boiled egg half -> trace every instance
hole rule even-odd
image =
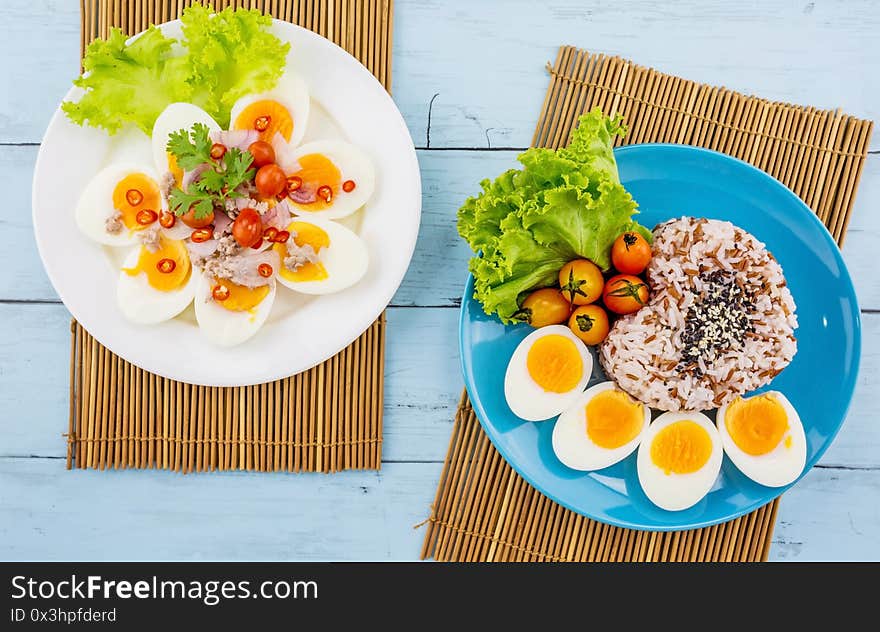
[[[593,360],[586,346],[564,325],[551,325],[536,330],[524,338],[516,348],[507,366],[504,384],[505,398],[512,412],[520,418],[530,421],[544,420],[559,414],[573,404],[584,390],[591,376]]]
[[[684,510],[698,503],[710,490],[718,477],[723,457],[721,441],[716,428],[709,418],[698,412],[668,412],[659,416],[648,428],[639,446],[637,458],[637,469],[639,481],[646,495],[655,505],[670,511]]]
[[[137,233],[153,224],[157,220],[163,209],[163,203],[156,173],[152,168],[134,164],[119,164],[106,167],[93,177],[80,196],[75,212],[76,223],[83,234],[99,243],[112,246],[128,246],[137,243]]]
[[[177,102],[167,106],[157,118],[154,124],[151,136],[152,152],[156,170],[161,174],[169,172],[173,175],[176,185],[180,187],[184,173],[177,163],[176,157],[167,151],[167,145],[172,133],[182,130],[190,133],[197,122],[208,126],[209,133],[220,131],[220,126],[207,112],[195,105],[189,103]]]
[[[278,281],[290,289],[307,294],[326,294],[339,291],[355,284],[362,278],[368,268],[368,255],[366,245],[353,231],[335,222],[310,218],[295,218],[286,228],[290,235],[287,243],[277,243],[273,246],[281,261],[277,274]]]
[[[145,245],[134,249],[126,258],[119,276],[117,291],[117,304],[127,319],[137,324],[154,324],[171,319],[184,310],[192,301],[195,294],[195,280],[188,252],[183,242],[161,237],[157,251],[151,251]]]
[[[288,178],[288,196],[294,214],[331,219],[342,218],[353,213],[363,206],[371,196],[375,187],[375,172],[371,161],[363,151],[346,142],[338,140],[323,140],[305,144],[293,151],[280,163]]]
[[[636,450],[650,422],[650,409],[621,390],[611,381],[593,385],[577,398],[574,403],[561,414],[554,427],[552,445],[555,453],[561,462],[572,469],[587,471],[602,469],[620,461]]]
[[[278,133],[289,146],[296,146],[301,142],[306,130],[310,110],[309,91],[307,85],[297,74],[286,72],[271,91],[243,96],[237,100],[231,109],[230,128],[236,130],[255,130],[259,135],[259,139],[271,144]]]
[[[268,317],[275,299],[276,287],[274,281],[268,284],[252,288],[237,284],[225,279],[217,279],[201,274],[196,288],[195,307],[195,315],[201,330],[213,343],[222,346],[233,346],[241,343],[252,337],[262,326]]]
[[[740,397],[720,408],[717,415],[717,426],[724,450],[735,466],[748,477],[760,484],[771,487],[785,486],[796,480],[803,471],[806,461],[806,439],[802,423],[796,410],[781,392],[771,391],[747,398]]]

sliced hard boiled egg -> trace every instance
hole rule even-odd
[[[373,193],[375,185],[375,172],[371,161],[361,150],[350,144],[339,140],[323,140],[305,144],[292,152],[280,163],[288,177],[288,196],[294,214],[316,216],[326,219],[342,218],[353,213],[363,206]]]
[[[514,414],[527,421],[539,421],[553,417],[572,405],[587,385],[592,371],[592,357],[586,347],[566,326],[552,325],[535,330],[520,342],[510,359],[505,376],[504,389],[506,401]]]
[[[220,131],[220,126],[208,113],[199,107],[189,103],[178,102],[168,105],[157,118],[153,127],[151,138],[153,158],[157,170],[160,174],[171,173],[177,185],[182,183],[183,171],[177,164],[176,158],[171,154],[167,152],[167,145],[171,134],[180,130],[186,130],[188,134],[197,122],[206,125],[211,133]]]
[[[552,442],[554,451],[561,462],[572,469],[587,471],[598,470],[614,464],[625,458],[636,449],[650,422],[650,409],[640,402],[636,401],[610,381],[593,385],[576,399],[574,403],[561,414],[554,427]]]
[[[720,408],[717,415],[717,426],[724,450],[735,466],[748,477],[760,484],[771,487],[785,486],[796,480],[803,471],[806,461],[806,439],[802,423],[796,410],[782,392],[771,391],[747,398],[740,397]]]
[[[359,236],[348,228],[331,221],[312,218],[295,218],[286,228],[290,235],[287,243],[275,243],[274,248],[282,261],[277,273],[278,281],[289,288],[307,294],[325,294],[339,291],[357,283],[364,275],[368,266],[368,255],[366,246]]]
[[[242,343],[256,334],[268,317],[275,299],[276,287],[275,282],[253,288],[235,284],[227,280],[211,278],[201,274],[196,288],[195,315],[201,330],[215,345],[230,347]]]
[[[117,303],[128,320],[140,324],[152,324],[171,319],[185,309],[193,300],[196,284],[187,250],[183,242],[160,238],[158,251],[151,251],[145,245],[134,249],[125,259],[117,287]]]
[[[259,139],[269,143],[273,142],[277,132],[292,147],[300,143],[306,130],[310,108],[308,85],[297,75],[289,72],[283,75],[276,86],[271,91],[240,97],[232,107],[229,127],[234,130],[255,130],[259,135]]]
[[[88,184],[80,197],[75,212],[76,224],[86,236],[102,244],[113,246],[129,246],[137,242],[137,232],[150,226],[157,220],[163,209],[162,197],[156,174],[151,168],[133,164],[109,165],[99,172]]]
[[[668,412],[659,416],[649,427],[642,439],[637,456],[637,469],[639,481],[646,495],[655,505],[670,511],[684,510],[698,503],[710,490],[718,477],[723,457],[721,441],[716,428],[709,418],[698,412]]]

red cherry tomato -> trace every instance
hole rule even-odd
[[[182,222],[191,228],[198,229],[206,227],[212,224],[214,220],[214,211],[212,211],[207,215],[201,218],[196,219],[194,210],[191,209],[179,217]]]
[[[262,166],[257,172],[255,179],[256,186],[261,197],[266,198],[274,197],[282,193],[287,188],[287,178],[282,169],[275,163]]]
[[[236,241],[243,247],[250,247],[262,239],[263,231],[262,220],[260,215],[254,208],[245,208],[239,214],[234,221],[232,227],[232,234]]]
[[[271,164],[275,162],[275,151],[271,144],[265,141],[259,140],[249,144],[248,151],[253,157],[252,166],[259,168]]]

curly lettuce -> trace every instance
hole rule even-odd
[[[107,40],[97,39],[88,46],[83,62],[84,72],[73,84],[86,91],[78,101],[65,101],[61,108],[73,122],[80,125],[86,124],[104,129],[112,135],[131,122],[149,135],[157,117],[168,104],[189,99],[191,88],[187,80],[189,70],[185,58],[172,56],[172,47],[176,40],[166,37],[156,26],[151,26],[143,35],[129,44],[121,30],[113,28]]]
[[[267,31],[273,19],[257,10],[233,9],[229,7],[215,14],[208,8],[197,4],[185,10],[181,18],[184,41],[188,51],[189,81],[192,88],[196,103],[205,109],[224,129],[228,127],[231,108],[240,97],[268,90],[275,86],[283,71],[290,46]]]
[[[185,10],[181,18],[183,41],[165,36],[155,25],[129,43],[121,30],[113,28],[107,40],[98,39],[88,46],[83,62],[84,74],[73,82],[85,91],[77,101],[65,101],[61,107],[73,123],[102,128],[111,134],[132,123],[149,135],[157,117],[169,104],[180,101],[191,102],[204,108],[223,128],[228,126],[232,106],[240,96],[272,89],[282,75],[290,47],[268,31],[272,19],[256,10],[228,8],[216,14],[201,4],[195,4]]]
[[[481,194],[465,201],[458,213],[458,231],[476,254],[468,265],[475,278],[475,296],[487,314],[495,314],[505,323],[512,322],[523,294],[533,289],[555,284],[560,267],[572,259],[587,258],[604,270],[610,269],[610,250],[615,239],[624,231],[635,230],[651,240],[651,232],[633,220],[638,205],[620,183],[612,148],[614,137],[626,133],[621,116],[605,117],[598,108],[581,117],[568,146],[557,150],[532,148],[517,157],[523,168],[508,170],[493,181],[483,180]]]

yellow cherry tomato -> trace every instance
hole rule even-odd
[[[604,309],[598,305],[592,304],[578,307],[573,311],[568,321],[568,325],[572,332],[587,345],[598,345],[604,340],[609,331],[609,323],[608,316]]]
[[[601,296],[604,285],[604,280],[601,270],[591,261],[584,259],[578,259],[565,264],[559,272],[559,284],[563,294],[568,301],[575,305],[586,305],[594,302]]]
[[[534,291],[525,298],[519,311],[514,314],[514,318],[528,323],[536,328],[565,322],[571,311],[571,306],[559,289],[551,288],[545,288]]]

